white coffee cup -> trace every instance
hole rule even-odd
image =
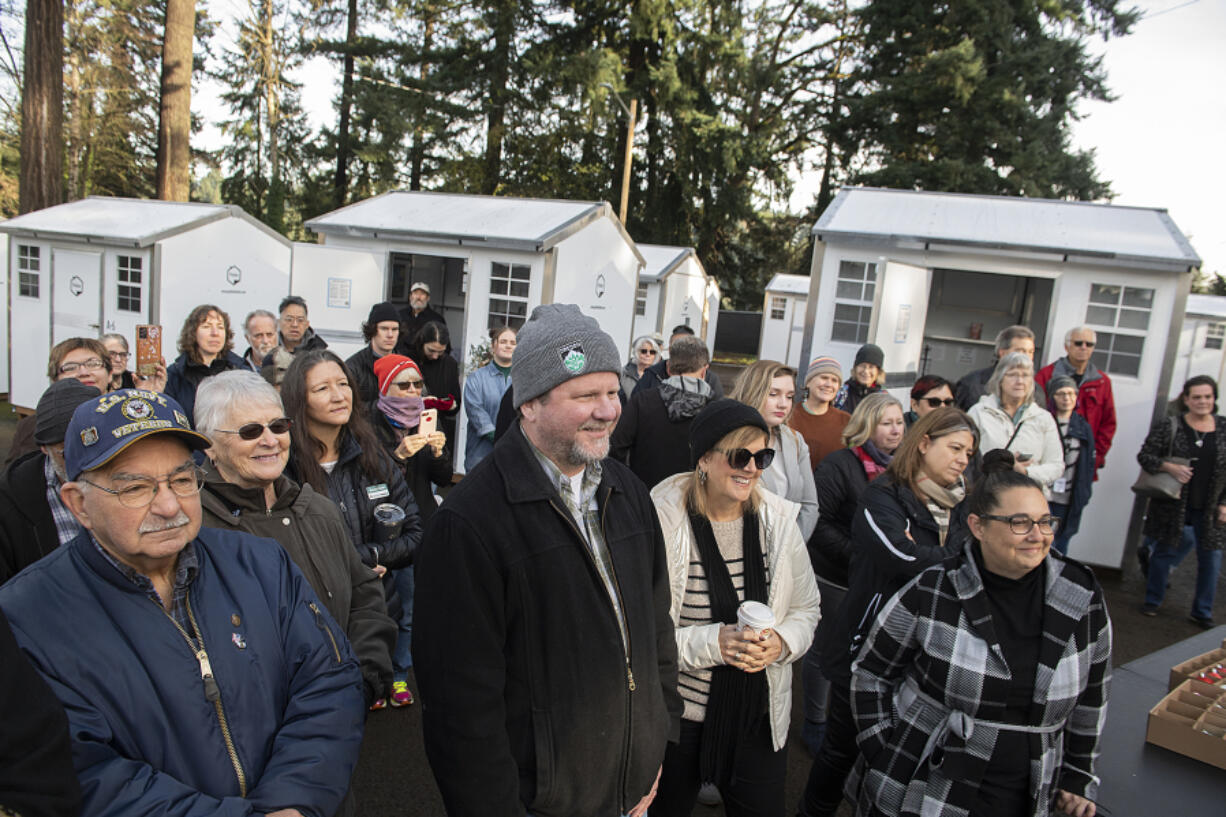
[[[738,622],[737,627],[738,631],[751,630],[758,636],[765,630],[773,628],[776,623],[776,617],[772,610],[765,604],[753,600],[744,602],[738,607],[737,616]]]

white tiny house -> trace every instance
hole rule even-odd
[[[759,358],[778,361],[803,371],[805,367],[801,357],[809,283],[808,276],[780,273],[774,276],[768,284],[765,291],[759,348]]]
[[[633,336],[656,335],[666,338],[674,326],[687,325],[709,344],[714,341],[714,331],[718,319],[719,299],[718,285],[707,273],[693,248],[643,244],[637,244],[647,266],[640,272],[635,304],[635,318]]]
[[[0,224],[9,241],[8,264],[10,335],[21,340],[21,352],[10,359],[10,402],[31,409],[47,386],[46,367],[51,346],[72,336],[96,337],[112,331],[126,335],[133,350],[137,324],[160,324],[164,327],[163,352],[168,364],[177,356],[176,342],[183,323],[193,307],[210,302],[229,313],[237,344],[241,342],[241,323],[250,309],[274,309],[289,290],[291,243],[235,206],[97,197],[92,197],[19,216]]]
[[[1193,376],[1205,374],[1211,375],[1220,385],[1226,377],[1226,352],[1223,347],[1226,340],[1226,296],[1198,294],[1189,294],[1180,333],[1178,351],[1173,375],[1170,383],[1168,396],[1173,399],[1180,394],[1184,383]]]
[[[1093,363],[1111,377],[1119,427],[1078,533],[1071,542],[1071,556],[1096,564],[1118,568],[1129,536],[1137,533],[1142,507],[1131,518],[1119,511],[1133,502],[1130,487],[1138,472],[1135,458],[1154,414],[1172,387],[1180,332],[1192,275],[1201,260],[1165,210],[1061,201],[845,187],[813,227],[815,242],[801,360],[817,354],[832,355],[848,370],[858,347],[868,340],[884,349],[889,388],[906,389],[919,374],[935,373],[953,380],[991,363],[996,332],[1011,324],[1027,324],[1036,334],[1036,368],[1063,356],[1063,334],[1075,325],[1091,325],[1099,335]]]

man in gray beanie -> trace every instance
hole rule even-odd
[[[0,479],[0,585],[21,570],[75,537],[83,528],[60,499],[60,488],[67,480],[64,458],[64,441],[67,428],[74,412],[79,405],[101,395],[99,389],[71,377],[52,383],[37,403],[34,439],[40,450],[24,456],[13,463]]]
[[[416,559],[417,587],[413,654],[423,703],[424,744],[450,817],[643,816],[653,796],[667,741],[679,738],[681,708],[663,538],[647,489],[623,464],[607,459],[610,435],[620,415],[618,346],[596,323],[573,305],[538,306],[520,332],[511,374],[519,420],[451,493],[429,523]]]

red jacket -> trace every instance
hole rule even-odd
[[[1116,415],[1111,381],[1106,373],[1096,368],[1093,363],[1088,363],[1085,373],[1079,388],[1076,411],[1088,421],[1094,436],[1096,469],[1102,468],[1117,427]],[[1067,358],[1063,357],[1041,369],[1035,376],[1036,382],[1049,392],[1047,385],[1054,376],[1073,376],[1075,372]]]

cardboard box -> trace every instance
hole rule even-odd
[[[1221,647],[1180,663],[1171,668],[1168,683],[1168,691],[1173,690],[1185,681],[1193,677],[1203,670],[1220,663],[1226,665],[1226,640],[1223,640]]]
[[[1169,693],[1149,712],[1146,736],[1146,741],[1226,770],[1226,689],[1189,679]]]

